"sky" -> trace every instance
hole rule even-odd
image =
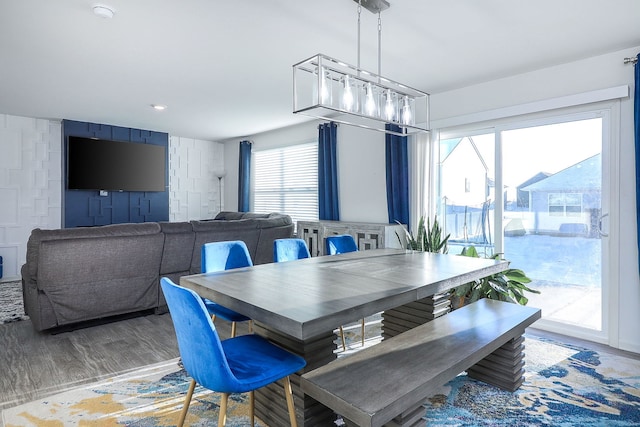
[[[602,151],[602,118],[592,119],[502,131],[503,159],[503,181],[504,185],[513,189],[538,173],[543,172],[554,174]],[[489,169],[490,177],[495,179],[495,154],[494,132],[480,135],[473,135],[472,138]],[[470,162],[478,161],[472,158]]]

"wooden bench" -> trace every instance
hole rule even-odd
[[[523,334],[526,328],[542,316],[539,309],[509,303],[483,299],[354,354],[333,361],[302,376],[301,383],[303,392],[341,415],[347,424],[365,427],[382,426],[414,426],[425,425],[423,404],[438,388],[466,370],[469,376],[513,392],[522,384],[524,371]]]

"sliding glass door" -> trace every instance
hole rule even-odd
[[[533,280],[531,287],[541,291],[541,295],[529,294],[529,305],[542,308],[543,323],[563,332],[579,329],[598,336],[604,333],[603,295],[607,247],[606,223],[608,200],[606,168],[603,168],[603,147],[607,147],[605,133],[607,115],[591,112],[576,115],[552,117],[530,122],[501,124],[489,130],[443,135],[439,143],[438,186],[438,214],[451,238],[450,253],[459,253],[462,247],[472,245],[482,254],[503,253],[513,268],[520,268]]]

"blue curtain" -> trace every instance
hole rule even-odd
[[[249,141],[241,141],[239,145],[239,151],[238,198],[238,212],[248,212],[250,209],[250,181],[251,159],[251,153],[252,143]]]
[[[336,153],[337,141],[337,124],[332,122],[319,125],[318,150],[318,186],[319,220],[339,220],[339,206]]]
[[[636,56],[637,61],[634,66],[635,68],[635,79],[634,102],[634,129],[635,141],[636,185],[636,193],[637,241],[640,254],[640,62],[640,54]]]
[[[406,136],[400,136],[389,134],[385,134],[386,164],[386,185],[389,223],[393,223],[398,222],[409,225],[409,192],[408,159],[408,144]],[[385,129],[393,131],[400,132],[401,128],[397,125],[387,124]]]

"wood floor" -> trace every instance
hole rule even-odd
[[[158,315],[151,314],[102,324],[93,324],[89,327],[55,334],[34,331],[29,320],[0,325],[0,410],[50,395],[69,388],[92,382],[147,365],[170,360],[179,356],[173,325],[169,314]],[[229,324],[220,320],[217,324],[221,339],[229,336]],[[237,333],[246,333],[240,324]]]
[[[57,393],[63,390],[136,369],[143,366],[170,360],[179,356],[173,325],[169,314],[158,315],[150,314],[101,324],[93,324],[89,327],[55,334],[35,332],[29,320],[0,325],[0,410]],[[542,336],[596,350],[603,351],[639,360],[640,355],[615,349],[610,347],[529,328],[526,335]],[[217,320],[216,325],[222,339],[227,338],[230,332],[229,323]],[[238,324],[238,334],[247,333],[246,324]],[[375,326],[367,323],[368,333],[374,333]],[[353,327],[359,329],[359,323]]]

